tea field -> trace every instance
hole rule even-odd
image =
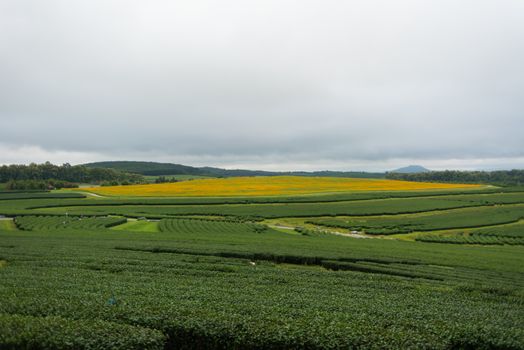
[[[422,190],[366,191],[271,196],[183,197],[155,197],[125,196],[95,197],[79,192],[0,193],[0,349],[524,349],[524,188],[479,187],[475,188],[442,188]]]

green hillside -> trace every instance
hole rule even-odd
[[[198,168],[192,167],[179,164],[135,161],[105,161],[103,162],[98,162],[85,164],[86,167],[93,168],[106,168],[145,175],[169,175],[173,174],[196,175],[210,175]]]
[[[151,176],[164,175],[191,175],[196,176],[219,177],[252,176],[274,176],[285,175],[308,176],[345,177],[362,178],[384,178],[386,174],[382,173],[354,172],[332,171],[323,171],[305,172],[301,171],[289,172],[279,172],[256,170],[234,169],[226,169],[211,167],[195,167],[171,163],[146,162],[140,161],[106,161],[83,164],[87,167],[92,168],[106,168],[118,170],[125,172],[133,173]]]

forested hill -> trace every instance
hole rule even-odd
[[[144,181],[142,175],[123,172],[117,169],[92,168],[80,165],[72,166],[70,164],[56,165],[47,162],[42,164],[38,164],[32,163],[28,165],[19,165],[17,164],[0,166],[0,183],[5,183],[11,181],[23,182],[26,181],[44,181],[51,180],[64,181],[74,183],[100,183],[104,182],[125,183],[135,183]],[[24,183],[22,187],[26,187]]]
[[[445,171],[433,171],[421,173],[404,173],[390,172],[386,174],[386,178],[389,179],[428,182],[459,183],[481,183],[498,185],[517,186],[524,185],[524,170],[494,171],[463,171],[447,170]]]
[[[103,162],[98,162],[83,164],[89,168],[96,168],[113,169],[125,172],[146,175],[197,175],[204,176],[209,175],[206,171],[198,168],[179,164],[138,161],[105,161]]]
[[[272,176],[285,175],[308,176],[345,177],[366,178],[384,178],[385,173],[350,172],[328,171],[302,172],[277,172],[257,170],[229,169],[224,169],[212,167],[193,167],[179,164],[135,161],[107,161],[85,164],[84,166],[91,168],[103,168],[114,169],[122,171],[144,175],[190,175],[199,176],[222,177],[249,176]]]

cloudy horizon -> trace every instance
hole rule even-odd
[[[197,1],[186,2],[121,0],[69,1],[7,0],[0,5],[0,164],[45,162],[78,164],[106,160],[136,160],[169,162],[189,165],[268,170],[313,170],[384,171],[416,163],[431,169],[524,169],[524,39],[524,2],[518,0],[490,1],[413,0],[331,1]]]

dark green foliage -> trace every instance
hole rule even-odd
[[[477,235],[468,235],[459,234],[451,236],[439,236],[435,235],[423,236],[417,237],[416,240],[422,242],[439,243],[462,244],[492,245],[524,245],[524,238],[520,237],[487,236]]]
[[[433,182],[456,183],[480,183],[501,185],[508,186],[522,186],[524,183],[524,170],[496,171],[486,172],[488,171],[463,171],[448,170],[444,171],[435,171],[415,173],[399,173],[391,172],[386,174],[387,179],[412,181]]]
[[[113,227],[127,222],[127,219],[123,218],[109,217],[88,217],[66,216],[22,216],[15,218],[15,223],[19,230],[47,230],[80,229],[96,229]]]
[[[45,350],[86,349],[92,350],[101,349],[120,349],[124,350],[131,349],[164,349],[165,337],[160,331],[117,323],[98,320],[76,320],[53,316],[42,317],[0,314],[0,348],[4,350],[33,349]]]
[[[379,274],[413,278],[422,278],[432,280],[443,280],[437,275],[426,273],[428,274],[419,273],[415,271],[411,271],[408,269],[399,269],[395,267],[389,267],[387,263],[366,263],[326,260],[322,260],[321,265],[326,268],[336,271],[355,271],[367,273]]]
[[[174,183],[179,181],[174,177],[168,178],[164,176],[158,176],[154,181],[154,183]]]
[[[180,174],[187,175],[199,175],[203,176],[208,175],[206,172],[199,168],[177,164],[169,163],[146,162],[132,161],[108,161],[104,162],[97,162],[84,164],[84,167],[102,169],[112,169],[132,173],[146,175],[176,175]]]
[[[11,180],[7,182],[5,188],[8,190],[38,190],[42,191],[54,189],[71,188],[77,188],[78,186],[77,184],[65,181],[50,179],[48,180]]]
[[[145,182],[145,179],[139,175],[126,173],[111,169],[91,168],[84,166],[72,166],[67,163],[61,166],[55,165],[48,162],[43,164],[17,165],[6,165],[0,166],[0,182],[16,181],[13,184],[27,184],[19,181],[30,180],[52,180],[56,182],[61,181],[64,185],[68,182],[79,183],[97,183],[105,181],[115,181],[119,183],[125,181],[132,183],[136,183]]]
[[[39,192],[33,191],[28,192],[14,191],[13,192],[9,191],[10,192],[0,192],[0,202],[5,200],[40,199],[56,199],[60,198],[64,199],[71,198],[85,198],[85,195],[78,193],[71,192],[69,193],[43,192],[45,191]]]

